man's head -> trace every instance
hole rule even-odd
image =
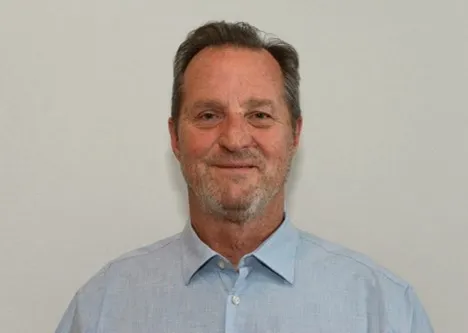
[[[266,38],[255,28],[245,23],[214,22],[206,24],[191,32],[177,50],[174,65],[174,80],[172,100],[172,110],[169,126],[173,151],[180,163],[182,171],[188,186],[191,203],[199,205],[201,209],[233,222],[242,222],[256,217],[274,198],[283,200],[284,186],[294,154],[298,145],[302,122],[299,98],[298,54],[292,46],[276,38]]]

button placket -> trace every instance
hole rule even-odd
[[[239,268],[239,274],[234,286],[231,296],[231,303],[235,305],[235,306],[239,305],[241,300],[240,295],[242,292],[246,287],[246,278],[249,272],[249,268],[245,266],[243,266]]]
[[[247,288],[246,282],[247,283],[246,279],[249,273],[251,268],[245,265],[245,261],[241,260],[237,273],[237,278],[232,289],[230,291],[226,300],[227,304],[226,313],[226,318],[225,329],[227,333],[235,333],[232,331],[236,329],[236,323],[241,319],[237,317],[238,313],[246,310],[241,309],[242,303],[243,294]]]

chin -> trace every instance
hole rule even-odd
[[[225,187],[222,192],[221,197],[221,201],[226,202],[231,202],[235,203],[239,202],[248,202],[253,201],[257,194],[254,186],[250,185],[233,184],[233,185]]]
[[[251,190],[234,191],[227,193],[226,192],[218,198],[221,205],[227,209],[248,209],[253,206],[257,206],[257,205],[264,200],[264,196],[254,190],[250,189]]]
[[[225,196],[221,197],[218,201],[220,205],[226,209],[246,209],[251,206],[251,205],[254,200],[248,196],[244,196],[246,195],[238,197],[239,196]]]

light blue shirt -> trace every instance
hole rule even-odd
[[[205,245],[198,237],[189,222],[181,233],[129,253],[111,262],[92,278],[75,294],[55,333],[284,333],[433,333],[431,325],[414,291],[407,283],[376,264],[364,256],[299,230],[286,219],[278,229],[256,251],[243,257],[237,272],[228,261]]]

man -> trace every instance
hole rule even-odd
[[[363,256],[299,230],[291,224],[285,211],[285,182],[299,142],[302,126],[299,92],[298,56],[294,48],[281,40],[264,38],[256,28],[244,23],[211,22],[191,32],[179,48],[175,57],[172,109],[169,125],[172,149],[187,183],[190,218],[184,230],[179,234],[123,256],[107,265],[77,292],[57,329],[56,333],[138,333],[149,332],[196,333],[237,332],[241,333],[272,332],[299,333],[319,332],[326,333],[432,333],[429,321],[414,291],[408,284]]]

